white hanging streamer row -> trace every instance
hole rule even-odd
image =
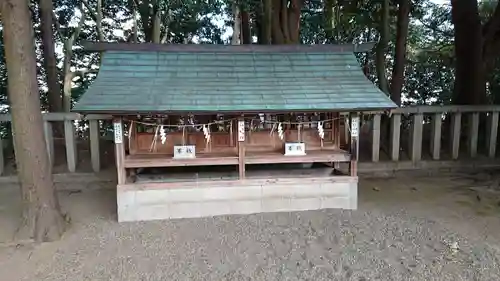
[[[235,120],[239,120],[239,118],[233,118],[231,119],[219,120],[212,122],[201,124],[178,124],[174,125],[168,124],[162,124],[160,125],[156,123],[151,123],[133,120],[134,123],[143,125],[148,126],[162,126],[165,128],[186,128],[190,127],[200,129],[204,126],[219,125],[234,121]],[[295,125],[314,124],[319,121],[308,121],[296,122],[284,121],[280,121],[264,120],[263,122],[261,118],[257,119],[253,118],[244,118],[247,119],[254,120],[258,121],[262,123],[271,124],[280,124]],[[344,119],[341,117],[337,118],[321,120],[321,122],[326,123],[331,122],[337,120]]]

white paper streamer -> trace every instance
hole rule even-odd
[[[317,124],[317,128],[319,136],[322,139],[324,139],[324,133],[323,122],[321,121],[320,120]]]
[[[166,132],[164,128],[164,126],[160,126],[159,132],[162,145],[163,144],[165,144],[166,140]]]
[[[277,128],[279,138],[282,140],[284,139],[284,133],[283,128],[281,123],[278,124],[278,130]]]
[[[206,125],[204,125],[203,128],[203,132],[207,143],[211,142],[210,141],[211,136],[210,135],[210,131],[208,126]]]

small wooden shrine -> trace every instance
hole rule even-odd
[[[357,168],[359,133],[359,112],[392,108],[396,105],[366,78],[360,68],[354,53],[369,50],[370,46],[340,45],[275,46],[242,45],[236,46],[214,45],[166,45],[144,44],[94,43],[86,46],[86,50],[103,52],[99,74],[73,110],[84,114],[96,113],[113,115],[118,179],[117,191],[118,221],[129,221],[210,216],[216,215],[337,208],[357,209]],[[323,169],[253,169],[260,164],[318,163]],[[151,177],[140,172],[145,168],[167,168],[161,176]],[[223,173],[207,172],[192,167],[227,166]],[[347,162],[350,169],[344,174],[334,172],[341,162]],[[343,137],[347,128],[347,138]],[[176,170],[172,167],[184,167]]]

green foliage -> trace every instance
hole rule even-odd
[[[427,0],[412,0],[412,6],[404,87],[403,94],[407,103],[425,104],[434,103],[446,104],[450,102],[454,79],[453,27],[451,21],[450,7],[437,5]],[[379,37],[378,31],[381,12],[381,0],[334,1],[318,0],[304,0],[300,25],[301,43],[307,44],[375,42]],[[222,44],[229,42],[228,33],[233,23],[231,9],[234,0],[211,0],[207,1],[187,0],[158,0],[162,25],[161,33],[166,43],[180,44],[185,43]],[[105,41],[126,41],[132,31],[132,10],[135,0],[108,0],[103,2],[103,32]],[[55,35],[57,54],[62,79],[63,44],[75,30],[82,5],[81,0],[54,0],[54,13],[58,20],[59,31]],[[97,41],[96,23],[91,13],[86,6],[86,20],[81,32],[75,42],[71,65],[74,70],[98,69],[99,55],[86,53],[79,48],[81,41]],[[42,105],[46,108],[45,83],[45,71],[42,66],[41,37],[38,28],[37,1],[31,2],[35,27],[36,52],[39,67],[38,72],[41,89]],[[391,17],[390,28],[391,36],[386,58],[388,78],[392,70],[396,25],[397,1],[392,0],[390,12]],[[500,63],[497,62],[493,72],[488,75],[488,88],[492,101],[500,103]],[[90,74],[74,80],[72,96],[75,102],[95,78],[95,74]],[[0,110],[7,110],[1,106],[7,104],[7,85],[5,63],[2,56],[0,60]],[[370,54],[358,54],[359,62],[367,66],[367,76],[376,83],[374,56]],[[480,5],[481,16],[484,22],[492,15],[497,1],[482,1]],[[252,0],[237,0],[243,9],[250,11],[261,11],[262,1]],[[141,17],[137,15],[139,41],[144,41],[145,35]],[[330,9],[333,16],[331,24],[326,23],[326,3],[335,3]],[[97,0],[86,0],[95,12],[97,6]],[[255,21],[251,20],[251,31],[255,37]],[[3,54],[3,45],[0,35],[0,50]],[[145,0],[136,0],[139,4]],[[251,13],[251,19],[257,16]]]

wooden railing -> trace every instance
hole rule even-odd
[[[361,131],[361,140],[360,147],[362,160],[371,162],[388,161],[407,161],[416,162],[426,159],[437,161],[484,157],[496,158],[500,106],[412,106],[395,109],[388,112],[368,112],[365,116]],[[78,155],[83,152],[76,148],[83,143],[90,148],[82,153],[89,153],[91,171],[97,172],[101,171],[102,149],[100,145],[104,141],[103,122],[109,122],[112,116],[104,115],[88,115],[84,116],[74,113],[43,113],[45,136],[47,140],[47,149],[52,165],[55,161],[55,140],[61,141],[60,146],[65,153],[65,162],[66,170],[70,172],[76,172],[79,164]],[[9,138],[0,141],[0,167],[0,175],[5,174],[6,163],[12,162],[12,157],[8,158],[7,154],[12,154],[12,145],[7,145]],[[4,124],[11,121],[10,115],[4,113],[0,118],[0,122]],[[60,128],[59,138],[53,134],[55,127]],[[83,122],[84,127],[76,128],[75,121]],[[111,144],[113,139],[107,139]]]
[[[47,144],[47,149],[50,161],[54,164],[55,155],[54,134],[53,126],[59,123],[63,131],[67,168],[68,172],[76,172],[78,161],[77,157],[78,153],[77,147],[78,131],[75,125],[75,121],[85,121],[88,125],[87,131],[90,149],[90,155],[92,170],[95,172],[99,172],[101,168],[100,145],[100,140],[102,136],[100,132],[100,121],[105,120],[110,120],[112,116],[104,115],[90,115],[84,116],[74,113],[43,113],[44,125],[44,131]],[[0,175],[4,174],[6,159],[4,155],[7,145],[4,145],[5,140],[0,139],[0,153]],[[0,122],[10,122],[12,117],[8,114],[2,114],[0,117]]]

